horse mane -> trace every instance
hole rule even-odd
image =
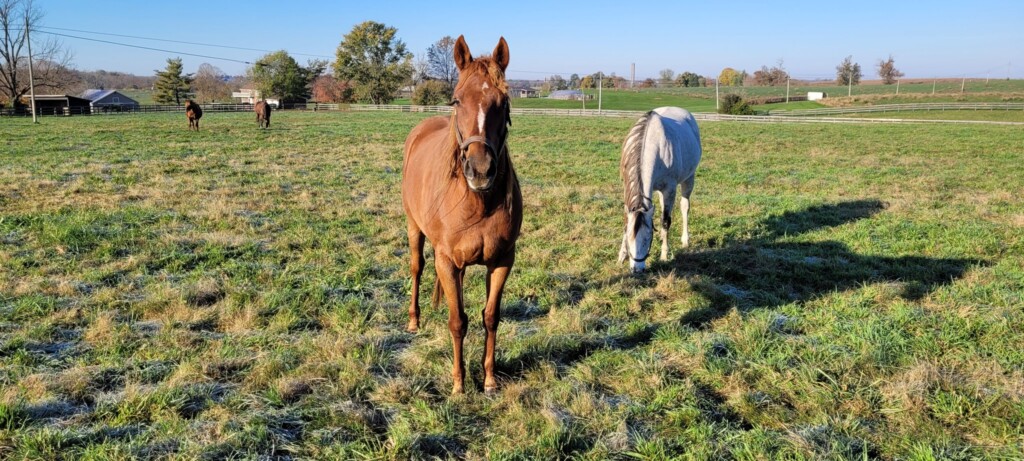
[[[651,117],[655,113],[652,109],[645,114],[636,121],[629,131],[623,146],[622,156],[620,166],[620,175],[624,183],[624,202],[628,212],[645,211],[647,207],[645,203],[641,172],[641,166],[647,130]]]

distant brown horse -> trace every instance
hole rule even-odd
[[[522,197],[507,147],[508,127],[511,123],[508,89],[504,74],[509,62],[509,47],[502,36],[490,57],[473,58],[462,35],[454,46],[454,60],[459,72],[459,80],[454,90],[451,116],[432,117],[419,123],[406,138],[403,170],[402,195],[407,222],[411,261],[412,291],[407,330],[414,332],[419,328],[419,286],[424,263],[423,246],[425,237],[430,240],[434,250],[436,280],[433,300],[436,307],[442,295],[447,299],[449,310],[448,325],[454,347],[453,393],[462,393],[465,375],[463,345],[468,319],[464,311],[463,282],[466,266],[483,264],[487,269],[486,289],[487,299],[482,314],[485,331],[485,349],[483,359],[484,389],[488,394],[498,389],[494,371],[496,334],[500,317],[500,304],[504,286],[513,265],[522,221]]]
[[[255,104],[255,108],[256,118],[260,128],[269,128],[272,109],[270,105],[264,100],[260,100]]]
[[[187,99],[185,103],[185,109],[189,124],[189,128],[190,132],[193,128],[197,131],[199,131],[199,120],[202,116],[202,110],[199,105],[190,99]]]

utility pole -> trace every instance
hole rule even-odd
[[[717,112],[720,108],[719,86],[719,79],[715,80],[716,101],[716,110]]]
[[[848,74],[848,97],[852,96],[852,69]]]
[[[937,81],[933,80],[933,86],[932,93],[930,94],[934,95],[935,93],[936,82]]]
[[[630,85],[630,89],[634,89],[635,75],[635,63],[631,63],[631,74]]]
[[[790,88],[790,80],[788,77],[787,79],[786,97],[785,101],[788,105],[789,102]]]
[[[27,44],[29,60],[30,97],[30,109],[32,113],[33,123],[38,123],[36,111],[36,105],[34,91],[34,79],[32,67],[32,60],[31,43],[29,35],[29,15],[26,9],[25,20],[26,42]]]
[[[598,113],[601,114],[602,104],[603,79],[603,72],[599,72],[598,77],[599,75],[599,82],[598,87],[599,91],[598,106]]]
[[[899,89],[900,81],[901,80],[897,79],[896,94],[897,96],[899,93]]]
[[[962,94],[964,93],[966,77],[964,76],[962,80],[961,93]]]

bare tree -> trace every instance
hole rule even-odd
[[[905,74],[896,68],[895,67],[893,58],[891,54],[887,60],[879,60],[877,67],[878,67],[878,75],[882,78],[883,84],[890,85],[894,83]]]
[[[781,58],[777,63],[777,65],[769,69],[767,66],[762,66],[761,70],[755,71],[753,76],[756,84],[764,86],[775,86],[784,85],[789,78],[790,78],[788,73],[783,66],[783,61]]]
[[[26,35],[26,17],[30,29],[35,30],[41,22],[43,15],[41,11],[34,6],[32,0],[0,0],[0,100],[7,100],[18,106],[20,98],[29,92],[28,65],[28,41]],[[61,42],[51,37],[43,38],[36,34],[32,39],[34,83],[37,91],[46,92],[56,92],[75,82],[76,76],[70,69],[71,55]]]
[[[226,81],[225,75],[222,70],[208,63],[203,63],[199,67],[192,81],[192,88],[199,103],[206,103],[231,100],[231,91]]]
[[[450,90],[454,89],[458,79],[458,70],[454,61],[454,48],[455,40],[450,36],[445,36],[430,46],[427,51],[427,75],[444,82]]]
[[[659,71],[659,75],[660,79],[659,80],[662,84],[667,85],[672,82],[675,75],[674,70],[667,68]]]

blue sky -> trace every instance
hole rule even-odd
[[[763,65],[774,66],[779,60],[795,79],[834,78],[835,68],[848,54],[861,66],[866,79],[876,78],[875,64],[891,54],[907,78],[960,77],[1024,78],[1024,1],[936,2],[875,1],[837,2],[822,1],[774,2],[735,0],[729,2],[659,1],[579,2],[553,1],[359,1],[180,1],[34,0],[45,15],[43,26],[270,50],[285,49],[303,64],[312,54],[331,59],[344,34],[363,21],[373,20],[398,29],[398,36],[417,57],[442,36],[464,34],[474,55],[490,53],[501,35],[510,43],[509,79],[539,79],[552,75],[588,74],[601,71],[629,78],[631,63],[635,63],[637,79],[656,77],[661,69],[715,76],[726,66],[752,73]],[[180,54],[136,49],[70,38],[61,38],[74,52],[74,65],[81,70],[107,70],[149,75]],[[252,62],[264,52],[151,41],[48,29],[65,34]],[[208,61],[230,74],[244,74],[245,63],[181,55],[187,73]]]

